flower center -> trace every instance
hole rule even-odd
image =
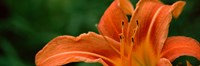
[[[120,46],[120,50],[121,58],[122,66],[129,66],[133,65],[133,58],[132,53],[133,55],[132,51],[133,53],[134,39],[135,35],[138,28],[138,24],[139,24],[137,19],[136,24],[137,24],[136,28],[133,29],[133,33],[135,33],[130,37],[132,38],[130,38],[124,34],[124,30],[126,30],[124,27],[124,20],[122,20],[121,27],[122,27],[122,31],[121,32],[123,33],[119,34],[120,40],[120,44],[121,42]],[[130,40],[132,42],[127,42]]]

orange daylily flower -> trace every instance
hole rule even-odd
[[[195,57],[200,61],[200,46],[199,42],[193,39],[188,37],[180,36],[167,37],[169,24],[172,18],[172,16],[177,17],[181,13],[183,6],[184,8],[185,2],[183,1],[179,1],[171,5],[166,5],[161,2],[157,0],[140,0],[137,4],[135,10],[129,0],[115,0],[109,7],[105,12],[100,21],[98,25],[98,29],[101,35],[94,33],[95,32],[90,32],[86,34],[81,34],[80,36],[76,37],[65,35],[67,36],[60,36],[55,38],[51,41],[41,50],[36,54],[35,63],[39,66],[62,65],[73,62],[78,62],[82,61],[91,63],[92,62],[97,62],[101,63],[105,66],[171,66],[171,62],[182,55],[186,55]],[[126,16],[126,15],[132,15],[130,22]]]

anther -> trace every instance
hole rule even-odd
[[[134,38],[131,38],[133,43],[134,43]]]
[[[122,29],[124,26],[124,20],[122,20]]]
[[[120,34],[120,39],[122,39],[122,36]]]
[[[124,39],[124,35],[122,34],[119,35],[120,40],[123,40]]]
[[[139,24],[138,20],[137,19],[136,22],[138,26]]]

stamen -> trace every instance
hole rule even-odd
[[[124,55],[124,43],[125,45],[124,40],[124,36],[122,32],[119,37],[120,37],[120,44],[121,42],[120,47],[120,52],[122,65],[124,65],[124,61],[125,63],[124,58],[125,58]]]
[[[120,34],[120,39],[121,41],[122,37]]]
[[[124,27],[124,20],[122,20],[122,30]]]
[[[134,38],[132,38],[132,43],[134,43]]]
[[[119,35],[120,41],[121,42],[123,42],[125,37],[123,36],[125,35],[121,34]]]
[[[128,56],[130,63],[131,66],[133,62],[133,58],[135,58],[136,61],[137,59],[136,58],[131,55],[133,55],[132,50],[133,52],[133,47],[135,42],[134,39],[136,32],[138,28],[139,24],[138,20],[136,20],[136,24],[137,24],[136,28],[134,28],[133,32],[135,33],[132,35],[131,42],[132,40],[130,47]]]
[[[134,38],[132,36],[131,40],[132,40],[128,54],[128,58],[129,60],[131,66],[133,62],[132,56],[132,52],[134,43]]]
[[[137,19],[136,22],[138,26],[139,24],[138,20]]]

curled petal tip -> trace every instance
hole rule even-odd
[[[172,8],[172,13],[175,18],[177,18],[179,16],[183,9],[186,3],[185,1],[179,1],[175,3],[171,6]]]
[[[134,10],[134,9],[130,1],[128,0],[119,0],[119,3],[118,4],[126,14],[131,15]]]

